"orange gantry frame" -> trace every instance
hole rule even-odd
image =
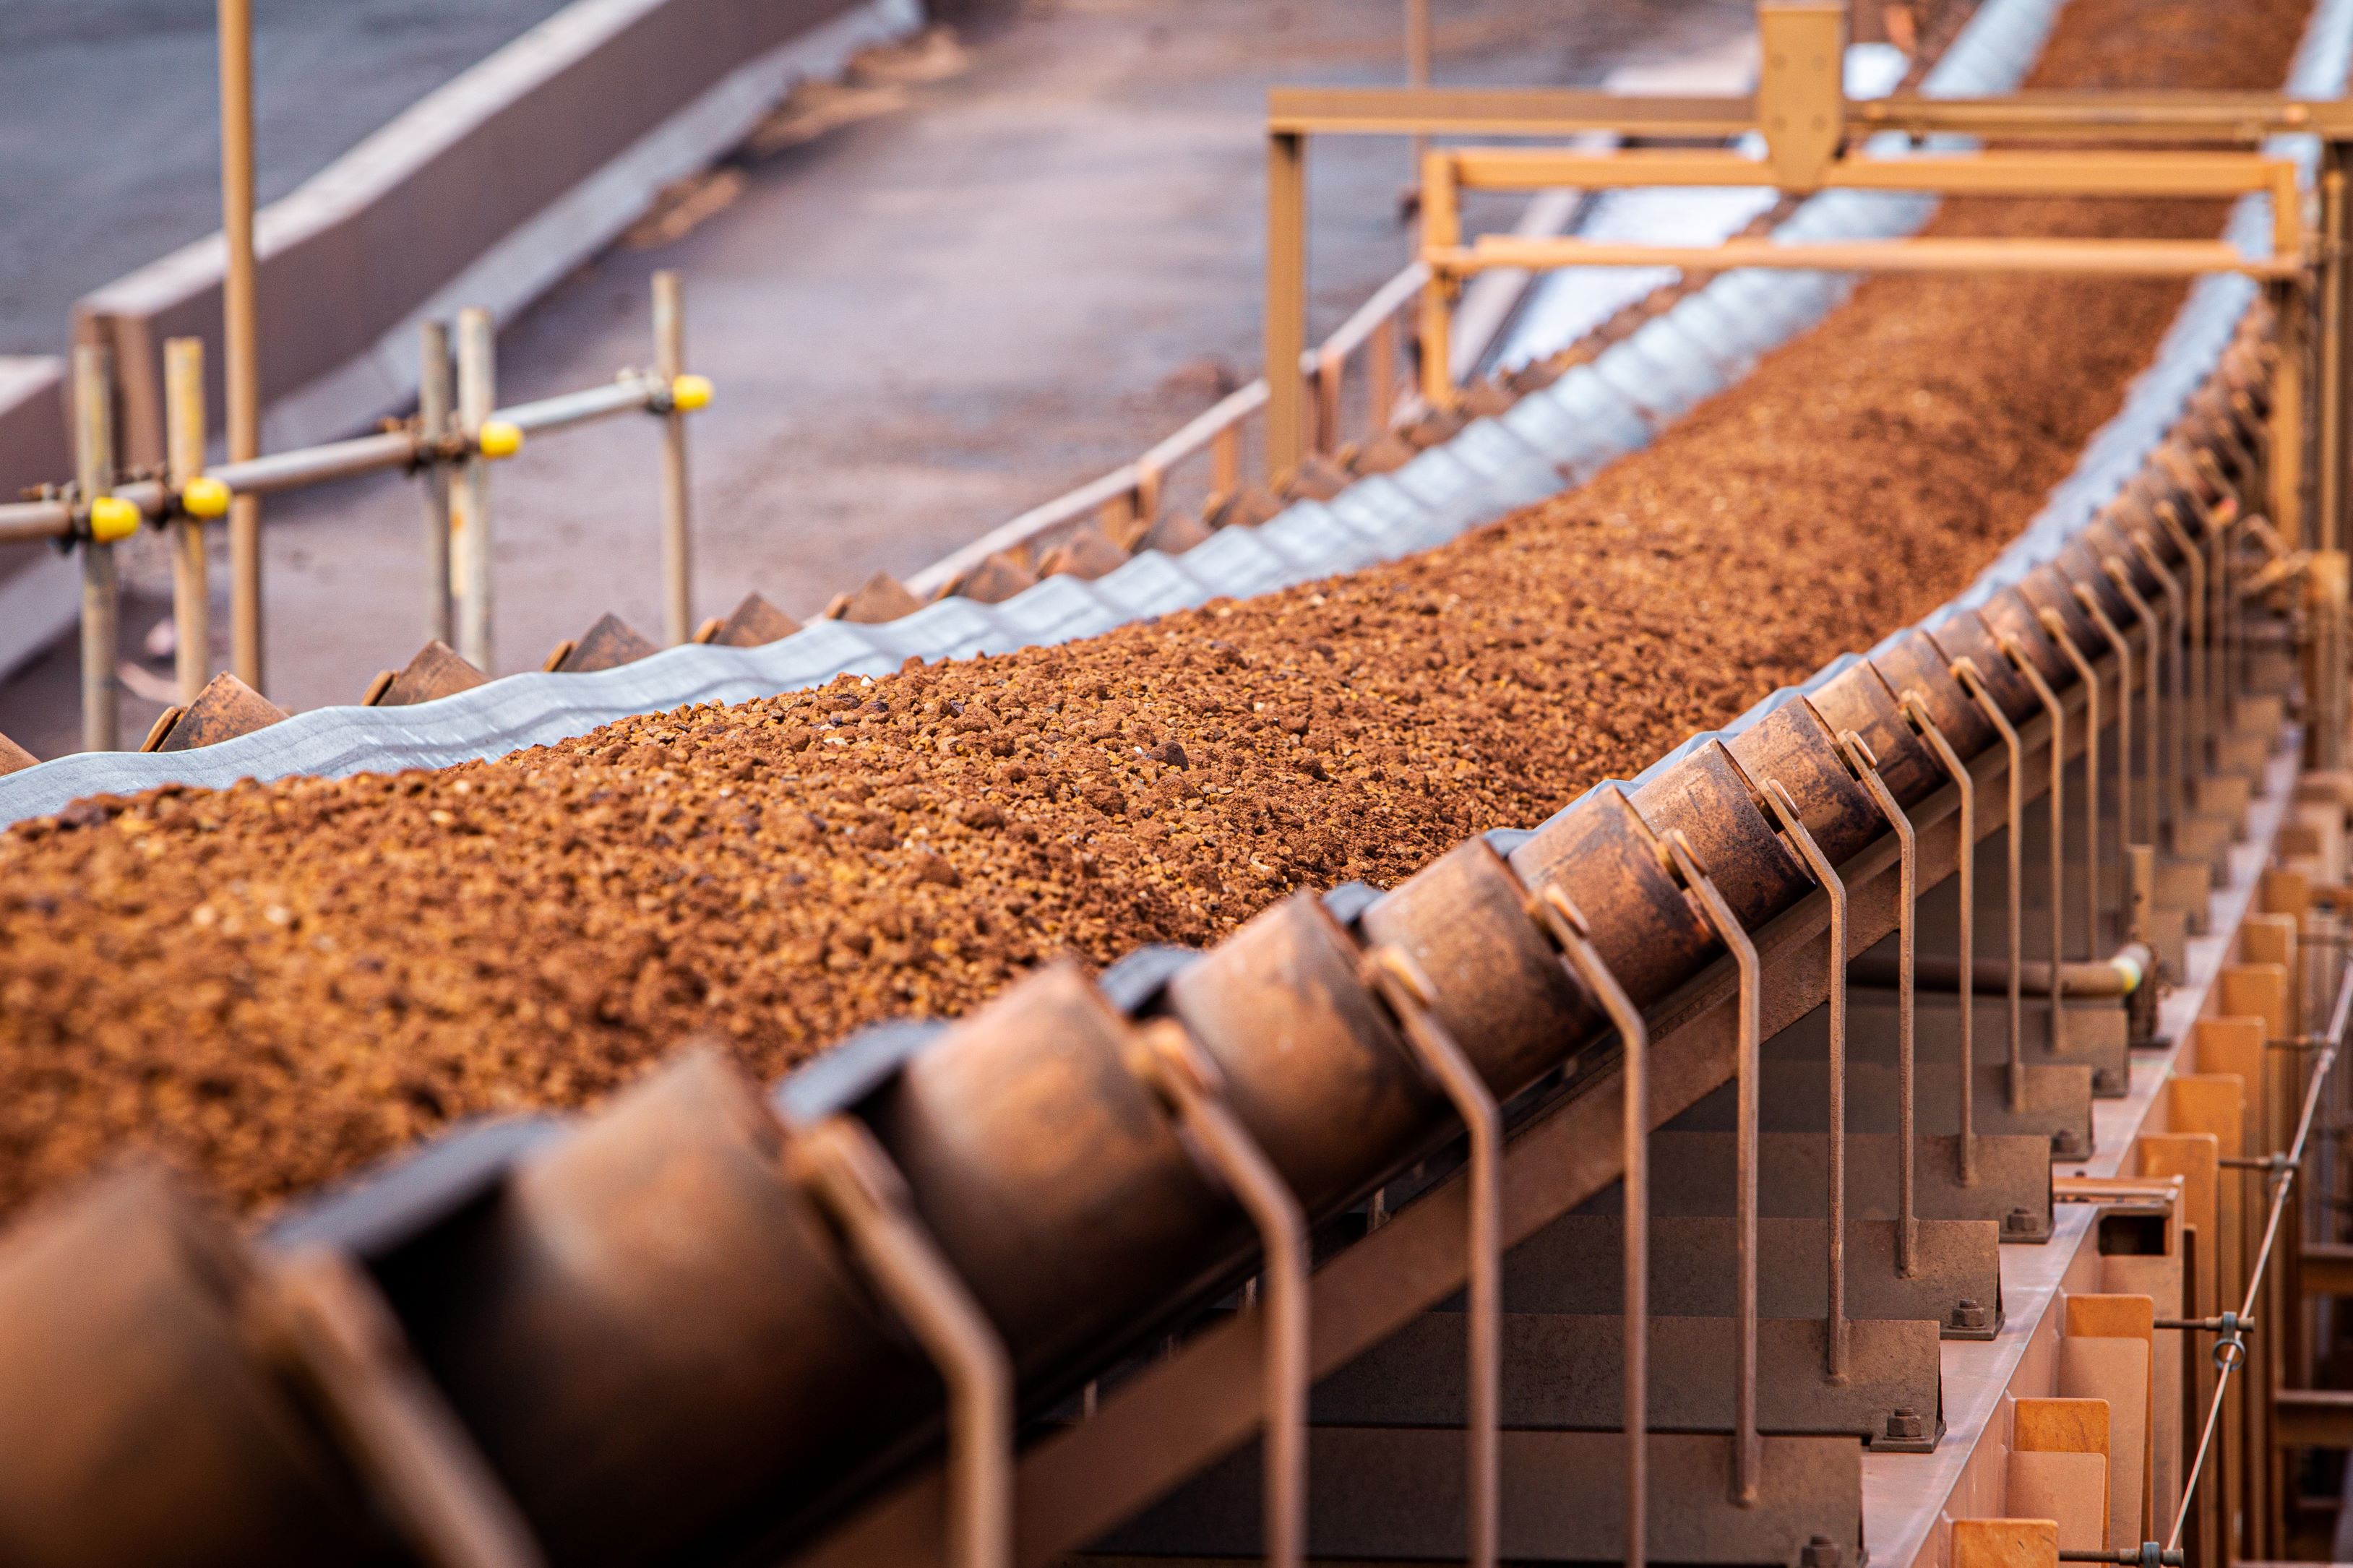
[[[1767,0],[1758,7],[1762,73],[1754,97],[1633,96],[1569,89],[1275,89],[1269,97],[1266,467],[1277,480],[1303,460],[1311,426],[1310,390],[1297,369],[1305,345],[1304,153],[1311,136],[1330,134],[1552,139],[1591,131],[1704,146],[1440,146],[1425,153],[1422,166],[1421,400],[1435,409],[1455,401],[1449,354],[1452,308],[1466,279],[1486,269],[1664,265],[1702,272],[1756,267],[1851,271],[2021,271],[2139,276],[2240,272],[2263,280],[2281,310],[2283,375],[2298,375],[2305,333],[2317,340],[2317,544],[2332,549],[2341,536],[2344,359],[2340,343],[2346,284],[2342,151],[2353,139],[2353,104],[2239,92],[2027,93],[1989,100],[1935,100],[1910,94],[1856,103],[1843,97],[1844,5]],[[1968,195],[2268,196],[2273,218],[2270,255],[2248,255],[2224,240],[2032,237],[1792,242],[1740,237],[1715,246],[1640,245],[1499,235],[1463,239],[1457,197],[1464,190],[1749,185],[1799,195],[1836,188]],[[2272,512],[2292,540],[2302,537],[2302,398],[2292,387],[2274,404],[2278,466]],[[1864,152],[1862,140],[1880,131],[2035,140],[2038,147],[1888,157]],[[2325,151],[2319,203],[2306,203],[2295,161],[2257,151],[2264,137],[2287,131],[2318,134]],[[1754,159],[1723,145],[1750,131],[1762,133],[1766,155]]]

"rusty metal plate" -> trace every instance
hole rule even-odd
[[[402,1561],[342,1461],[280,1374],[259,1357],[246,1310],[255,1275],[232,1235],[158,1169],[138,1166],[39,1210],[13,1228],[0,1259],[0,1561],[100,1568],[253,1563]]]
[[[1166,1313],[1196,1299],[1211,1276],[1235,1272],[1253,1256],[1254,1234],[1233,1201],[1194,1161],[1153,1093],[1127,1064],[1135,1031],[1071,963],[1036,973],[907,1059],[896,1076],[856,1109],[903,1174],[920,1218],[1006,1341],[1031,1404],[1061,1389],[1076,1359],[1145,1332]]]
[[[1889,823],[1845,765],[1832,732],[1804,698],[1794,698],[1767,711],[1724,742],[1753,792],[1761,791],[1767,779],[1779,783],[1795,801],[1800,819],[1833,863],[1842,863],[1889,831]]]
[[[1367,943],[1392,944],[1405,951],[1434,982],[1436,1015],[1476,1065],[1493,1095],[1504,1100],[1560,1063],[1607,1026],[1599,1009],[1567,972],[1557,951],[1527,913],[1528,891],[1484,839],[1473,837],[1373,902],[1359,918],[1358,928]]]
[[[1811,877],[1756,805],[1749,783],[1721,742],[1710,740],[1672,763],[1646,773],[1634,793],[1633,803],[1655,835],[1681,830],[1689,840],[1695,861],[1723,894],[1743,926],[1753,930],[1807,894],[1813,887]]]
[[[179,752],[206,747],[286,721],[289,715],[232,674],[224,672],[215,676],[151,750],[162,752]]]
[[[1184,1023],[1223,1074],[1226,1100],[1274,1164],[1312,1219],[1364,1196],[1384,1174],[1453,1120],[1445,1100],[1419,1070],[1389,1016],[1357,975],[1361,953],[1316,898],[1301,893],[1263,912],[1171,980],[1166,992],[1168,1010]]]
[[[713,1056],[692,1052],[630,1090],[574,1131],[533,1151],[512,1169],[498,1195],[375,1264],[377,1279],[415,1347],[556,1563],[638,1563],[699,1554],[809,1501],[854,1463],[920,1436],[942,1397],[929,1363],[842,1265],[829,1229],[782,1168],[783,1131],[747,1083]]]
[[[1507,857],[1512,868],[1531,889],[1556,882],[1590,923],[1592,942],[1620,986],[1639,1007],[1656,1002],[1711,962],[1718,946],[1685,894],[1662,865],[1653,835],[1626,796],[1614,787],[1599,787],[1549,820]]]

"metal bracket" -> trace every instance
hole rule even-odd
[[[2193,758],[2202,766],[2210,760],[2209,742],[2218,732],[2219,716],[2212,711],[2213,689],[2211,628],[2216,620],[2217,598],[2210,590],[2215,586],[2206,553],[2183,526],[2176,509],[2168,501],[2159,501],[2150,512],[2182,553],[2188,580],[2186,605],[2195,605],[2195,614],[2189,616],[2185,630],[2188,644],[2184,697],[2189,710],[2190,732],[2188,738]]]
[[[2100,858],[2099,854],[2101,692],[2096,669],[2070,636],[2064,619],[2056,611],[2046,607],[2038,612],[2038,619],[2075,671],[2086,692],[2085,731],[2084,852],[2085,886],[2084,958],[2096,962],[2103,949],[2100,928]],[[2060,911],[2054,908],[2053,920],[2058,922]],[[2058,993],[2054,988],[2054,1008]]]
[[[2160,791],[2163,728],[2161,708],[2160,618],[2158,612],[2133,583],[2127,563],[2120,556],[2110,555],[2103,558],[2101,566],[2132,607],[2145,631],[2146,640],[2144,685],[2147,723],[2145,755],[2145,805],[2148,826],[2147,841],[2153,846],[2161,842],[2166,817]],[[2129,757],[2124,773],[2130,777]]]
[[[1976,1184],[1974,1111],[1974,945],[1977,908],[1975,899],[1976,826],[1973,775],[1935,721],[1924,692],[1911,688],[1899,698],[1899,710],[1936,754],[1956,787],[1958,795],[1957,869],[1959,917],[1957,940],[1958,1115],[1959,1123],[1957,1179],[1964,1187]]]
[[[2022,927],[2022,852],[2020,827],[2023,812],[2022,742],[1986,684],[1975,662],[1966,656],[1950,661],[1953,673],[2000,733],[2007,752],[2006,874],[2008,992],[2008,1098],[2012,1112],[2024,1109],[2024,1065],[2021,1042],[2022,982],[2020,967]]]
[[[1900,1152],[1897,1259],[1899,1276],[1909,1279],[1916,1275],[1916,1138],[1915,1002],[1917,870],[1916,836],[1908,817],[1878,771],[1876,758],[1860,734],[1849,729],[1839,735],[1841,750],[1897,837],[1899,846],[1898,941],[1899,944],[1898,1083]]]

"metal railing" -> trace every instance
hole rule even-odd
[[[110,350],[88,343],[77,348],[72,376],[77,477],[34,500],[0,505],[0,542],[47,540],[80,552],[83,565],[82,651],[83,744],[86,750],[119,750],[119,575],[113,547],[151,525],[172,532],[178,700],[192,703],[209,678],[209,616],[205,528],[227,518],[233,538],[242,502],[373,473],[403,469],[424,480],[425,639],[447,642],[486,674],[493,671],[491,464],[518,453],[530,437],[641,411],[662,420],[659,498],[665,642],[684,643],[691,633],[691,511],[683,416],[709,403],[710,382],[684,370],[682,292],[677,273],[664,270],[652,279],[655,367],[621,370],[610,384],[497,408],[492,322],[484,310],[460,311],[453,356],[448,329],[433,321],[422,327],[420,413],[399,428],[206,468],[202,341],[178,338],[166,344],[168,461],[162,473],[126,476],[116,469],[113,375]],[[261,580],[257,562],[231,572],[232,671],[260,690]]]
[[[921,600],[948,591],[993,554],[1016,549],[1038,549],[1092,520],[1124,547],[1141,536],[1166,509],[1172,474],[1207,454],[1206,510],[1239,495],[1245,486],[1246,455],[1252,426],[1261,426],[1271,395],[1262,376],[1229,394],[1130,462],[1025,512],[909,577],[907,586]],[[1388,279],[1324,343],[1300,357],[1299,370],[1318,410],[1314,450],[1328,457],[1346,444],[1343,410],[1354,367],[1361,363],[1366,394],[1361,439],[1375,438],[1411,407],[1419,406],[1400,369],[1411,350],[1401,318],[1415,310],[1429,274],[1418,261]]]
[[[2218,1335],[2211,1352],[2217,1370],[2214,1389],[2182,1494],[2182,1500],[2165,1542],[2165,1552],[2178,1552],[2197,1500],[2199,1484],[2210,1475],[2207,1462],[2216,1436],[2232,1375],[2248,1361],[2244,1334],[2252,1326],[2271,1258],[2305,1155],[2321,1098],[2353,1017],[2353,963],[2342,969],[2329,1022],[2309,1075],[2295,1136],[2288,1150],[2273,1161],[2264,1162],[2271,1171],[2272,1190],[2264,1231],[2251,1270],[2246,1292],[2236,1313],[2225,1312],[2211,1328]]]

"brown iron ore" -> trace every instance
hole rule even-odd
[[[250,1211],[478,1113],[591,1100],[695,1033],[721,1038],[754,1073],[776,1075],[856,1026],[898,1014],[956,1014],[1059,952],[1101,965],[1143,942],[1207,942],[1293,889],[1397,880],[1472,832],[1538,821],[1599,777],[1631,774],[1673,743],[1947,599],[2024,523],[2146,362],[2183,294],[2179,284],[1989,277],[1872,280],[1835,316],[1594,483],[1412,561],[1125,628],[1090,641],[626,721],[564,743],[446,771],[94,799],[0,836],[0,1213],[135,1144],[197,1172]],[[2260,87],[2283,79],[2304,0],[2076,0],[2064,10],[2037,85]],[[1939,232],[2212,235],[2218,205],[2141,201],[1950,203]]]

